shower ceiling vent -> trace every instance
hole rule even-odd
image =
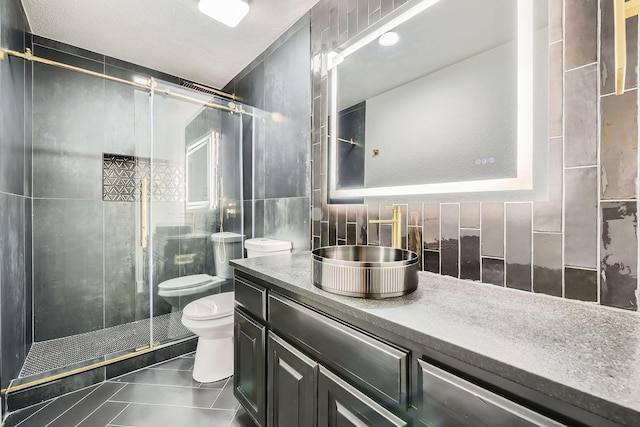
[[[220,96],[230,99],[237,100],[239,99],[233,94],[229,94],[216,89],[215,89],[202,85],[192,82],[183,80],[181,84],[183,87],[211,95]]]

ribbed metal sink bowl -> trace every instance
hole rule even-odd
[[[401,296],[409,293],[417,289],[418,279],[418,257],[416,253],[406,250],[387,247],[365,246],[332,246],[315,249],[312,253],[313,282],[316,287],[329,292],[337,294],[356,297],[377,299]]]

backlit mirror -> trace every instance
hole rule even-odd
[[[187,147],[186,152],[186,208],[190,210],[204,208],[210,208],[214,200],[212,193],[213,157],[212,159],[214,134],[212,134],[195,142]]]
[[[329,54],[330,107],[328,180],[330,201],[358,200],[363,198],[408,195],[453,194],[481,201],[480,192],[509,199],[508,194],[525,194],[528,201],[546,195],[548,136],[548,51],[547,2],[538,0],[425,0],[408,3],[362,34]]]

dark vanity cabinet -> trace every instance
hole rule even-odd
[[[248,413],[260,427],[336,427],[350,426],[395,427],[405,426],[452,427],[465,426],[474,427],[557,426],[564,425],[464,379],[425,360],[421,347],[404,348],[295,300],[267,283],[241,272],[236,272],[235,283],[236,306],[235,319],[235,394]]]

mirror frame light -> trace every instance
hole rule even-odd
[[[342,50],[330,52],[328,56],[328,70],[330,81],[330,102],[328,182],[328,197],[329,201],[354,200],[365,197],[374,197],[400,195],[419,195],[486,192],[521,190],[531,190],[533,186],[533,43],[534,36],[533,11],[533,0],[517,0],[517,61],[517,155],[516,178],[510,178],[462,181],[454,182],[351,189],[337,189],[336,175],[337,155],[337,98],[338,90],[337,77],[338,73],[337,66],[349,55],[419,13],[436,3],[439,0],[425,0],[404,11],[386,23]]]
[[[185,179],[186,187],[185,196],[186,210],[209,209],[212,207],[214,198],[211,191],[213,187],[212,170],[212,145],[216,134],[212,133],[191,144],[186,148],[185,165]],[[189,156],[206,147],[207,171],[207,196],[206,200],[191,202],[189,200]]]

